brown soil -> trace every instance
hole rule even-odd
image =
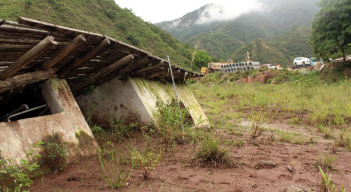
[[[230,147],[229,150],[232,162],[239,166],[233,167],[196,165],[193,160],[196,145],[185,144],[177,146],[174,152],[170,152],[163,156],[161,163],[151,174],[151,178],[146,181],[136,168],[128,181],[128,186],[117,190],[122,191],[238,191],[284,191],[288,186],[299,185],[308,187],[319,192],[319,183],[320,181],[319,172],[315,165],[316,159],[319,155],[326,153],[335,156],[331,152],[331,147],[328,142],[321,142],[319,139],[317,143],[310,145],[297,145],[272,141],[268,136],[262,136],[253,140],[247,136],[241,137],[228,135],[225,130],[217,130],[213,133],[227,140],[235,139],[237,140],[242,139],[245,144],[241,147]],[[32,191],[90,191],[110,190],[100,176],[99,171],[101,167],[96,157],[83,160],[71,164],[63,171],[56,174],[47,175],[42,178],[35,179],[32,187]],[[343,185],[348,188],[351,180],[351,163],[350,165],[351,153],[346,149],[342,148],[338,148],[338,158],[334,163],[335,170],[331,170],[332,178],[336,186]],[[145,142],[139,133],[126,141],[138,143],[139,147]],[[263,162],[272,162],[277,166],[259,166]],[[123,144],[114,143],[117,149],[122,150]],[[293,173],[286,168],[287,164],[293,167]],[[302,134],[311,134],[307,131]],[[282,129],[289,129],[286,126]]]

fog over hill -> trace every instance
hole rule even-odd
[[[276,36],[293,29],[303,26],[311,27],[312,22],[316,13],[321,9],[316,5],[320,0],[258,0],[243,7],[233,5],[229,7],[227,6],[212,4],[208,4],[175,20],[162,22],[156,24],[170,33],[176,38],[183,42],[186,42],[192,45],[198,45],[199,49],[203,49],[209,52],[211,56],[226,59],[231,56],[234,52],[248,43],[256,39],[261,39],[268,42]],[[308,39],[304,37],[303,40],[307,42],[301,45],[301,50],[311,49],[311,47],[306,47]],[[289,58],[293,57],[296,55],[290,55]],[[280,43],[275,42],[276,45]]]

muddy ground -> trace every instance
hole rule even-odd
[[[267,126],[285,130],[295,131],[299,130],[306,138],[317,135],[317,139],[307,145],[300,145],[277,141],[272,135],[268,133],[256,139],[252,139],[247,132],[240,136],[230,134],[225,130],[219,129],[215,129],[213,133],[227,141],[234,139],[243,141],[243,144],[239,146],[227,146],[232,166],[210,165],[200,165],[194,162],[196,145],[188,144],[178,144],[173,152],[169,152],[162,157],[161,163],[155,170],[151,172],[151,179],[144,180],[142,175],[137,168],[132,173],[127,185],[118,191],[221,191],[231,191],[236,192],[243,191],[284,191],[290,186],[300,185],[315,191],[320,191],[320,183],[321,179],[316,165],[316,159],[323,154],[328,154],[339,158],[333,163],[332,178],[336,186],[343,184],[346,188],[351,188],[351,154],[348,149],[339,147],[336,154],[332,153],[330,141],[318,136],[318,134],[299,127],[294,127],[281,123],[274,123]],[[82,159],[69,165],[65,170],[56,174],[51,174],[34,180],[32,187],[32,191],[97,191],[101,190],[110,191],[118,190],[108,188],[98,171],[102,169],[96,156],[88,159]],[[118,150],[124,149],[125,143],[138,143],[140,148],[145,141],[141,133],[137,133],[122,143],[114,143]],[[287,164],[293,167],[292,173],[287,169]]]

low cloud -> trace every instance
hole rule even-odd
[[[237,0],[233,2],[225,2],[218,4],[210,4],[201,12],[200,17],[199,19],[195,21],[195,24],[199,24],[200,25],[204,24],[208,24],[215,21],[219,21],[232,20],[237,18],[244,14],[255,11],[260,13],[263,9],[263,3],[259,1],[255,0],[246,0],[244,3],[242,0],[238,1]]]

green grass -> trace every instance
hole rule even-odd
[[[209,75],[198,82],[190,85],[193,90],[197,90],[194,94],[200,103],[204,104],[203,108],[213,127],[223,129],[232,135],[236,132],[233,126],[242,120],[248,120],[253,111],[260,109],[266,110],[267,114],[266,122],[277,120],[282,123],[286,123],[291,126],[312,127],[319,132],[322,133],[324,138],[330,139],[334,138],[336,133],[344,128],[344,130],[339,138],[339,146],[349,147],[351,131],[347,128],[350,122],[351,114],[351,102],[349,99],[351,95],[351,82],[339,73],[327,71],[322,73],[318,72],[292,72],[285,70],[280,70],[278,77],[283,75],[287,82],[280,84],[267,84],[263,85],[259,83],[247,84],[238,84],[234,82],[221,82],[220,80],[224,74],[218,73]],[[289,132],[275,132],[282,140],[290,143],[307,144],[313,142],[313,138],[306,138],[302,135],[299,136]],[[333,83],[325,73],[339,76],[339,80]],[[236,77],[241,78],[245,77],[244,73],[237,73],[228,75],[228,78]],[[247,130],[239,130],[246,135]],[[250,74],[255,74],[255,71]]]

